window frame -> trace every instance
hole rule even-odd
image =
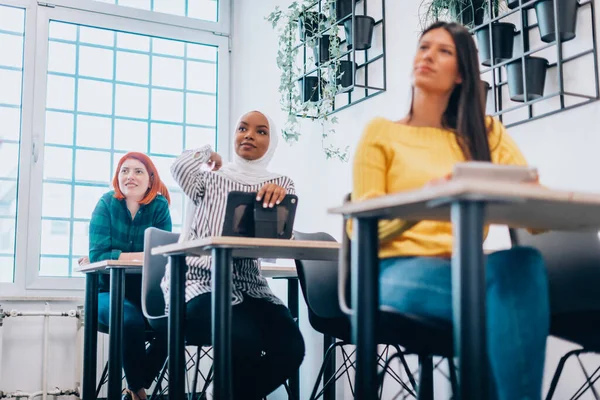
[[[49,22],[54,20],[89,26],[216,46],[218,50],[217,79],[217,130],[216,139],[220,154],[228,155],[231,148],[231,139],[229,133],[230,51],[230,38],[215,30],[202,30],[198,28],[207,24],[215,27],[220,24],[228,27],[229,12],[227,0],[220,0],[218,5],[226,9],[220,11],[220,23],[198,24],[198,20],[141,10],[89,0],[56,0],[50,8],[28,0],[0,0],[0,5],[16,6],[25,9],[25,32],[21,124],[21,135],[18,186],[15,266],[13,283],[0,283],[0,291],[3,296],[19,296],[46,295],[51,291],[53,296],[72,295],[73,290],[84,291],[84,279],[77,277],[45,277],[39,276],[42,214],[42,190],[46,103]],[[131,11],[135,11],[135,19],[130,19]],[[59,6],[59,3],[72,6]],[[78,7],[72,7],[76,2]]]

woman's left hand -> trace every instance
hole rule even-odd
[[[286,189],[280,186],[270,183],[272,184],[265,184],[259,191],[257,195],[257,201],[263,201],[263,207],[265,208],[269,207],[270,208],[274,207],[275,204],[280,204],[285,197],[287,193]]]

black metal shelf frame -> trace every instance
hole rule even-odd
[[[491,80],[490,84],[494,109],[493,115],[503,120],[504,114],[527,107],[528,111],[527,118],[508,123],[507,127],[514,126],[555,114],[600,100],[599,70],[595,20],[595,9],[594,0],[577,1],[577,11],[578,15],[585,6],[589,7],[589,11],[591,23],[591,48],[567,57],[563,57],[563,48],[565,44],[560,34],[561,30],[561,21],[558,17],[558,0],[553,0],[554,26],[555,40],[530,50],[529,32],[533,29],[538,27],[538,23],[528,24],[528,10],[533,8],[539,0],[519,0],[519,5],[513,9],[496,16],[492,13],[493,7],[492,0],[487,0],[488,19],[482,24],[471,29],[472,34],[482,29],[489,29],[489,46],[491,66],[481,69],[481,75],[491,72]],[[527,84],[527,57],[552,47],[556,47],[556,61],[548,64],[546,69],[557,68],[558,90],[534,99],[530,99]],[[514,33],[521,38],[521,54],[513,56],[509,59],[496,63],[494,53],[492,24],[499,22],[516,13],[520,13],[520,28]],[[583,94],[565,90],[564,83],[564,66],[568,63],[591,54],[593,58],[593,64],[595,88],[595,95]],[[502,78],[502,68],[513,62],[521,59],[523,93],[523,101],[506,108],[502,98],[502,87],[509,83]],[[559,97],[559,108],[534,115],[533,104],[549,99]],[[569,106],[565,104],[565,97],[572,97],[586,100]]]
[[[344,51],[336,57],[331,58],[325,62],[315,59],[316,67],[308,69],[307,64],[308,59],[307,52],[311,50],[305,37],[300,37],[299,43],[295,45],[294,50],[299,49],[302,53],[302,74],[296,77],[297,81],[302,81],[307,77],[317,77],[318,98],[321,99],[322,92],[320,83],[324,79],[323,72],[334,63],[339,60],[352,62],[352,84],[341,89],[336,95],[345,94],[347,98],[347,103],[338,107],[334,97],[331,110],[326,113],[330,115],[387,91],[386,40],[385,13],[385,0],[357,0],[353,0],[352,13],[337,20],[336,25],[342,24],[348,20],[352,20],[352,31],[353,39],[352,43],[356,43],[356,16],[369,16],[367,3],[371,1],[381,1],[381,19],[375,20],[374,31],[380,27],[382,33],[381,40],[381,53],[369,58],[369,50],[356,50],[354,45],[351,49]],[[382,87],[369,84],[369,68],[377,68],[381,68],[383,80]],[[316,8],[319,15],[324,11],[323,5],[327,4],[327,0],[316,0],[306,7],[306,12]],[[321,37],[332,30],[333,26],[326,26],[315,33],[317,48],[321,49]],[[364,69],[364,85],[358,84],[356,80],[357,71]],[[364,52],[364,62],[356,63],[356,52]],[[356,94],[355,89],[364,90],[364,94],[361,98]],[[362,2],[362,12],[357,14],[357,9]],[[346,43],[346,39],[340,39],[340,46]],[[297,117],[312,117],[298,114]],[[381,60],[380,66],[374,64]]]

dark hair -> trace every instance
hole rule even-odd
[[[466,160],[491,161],[491,155],[485,118],[480,80],[480,73],[477,50],[473,38],[467,29],[458,23],[450,22],[435,22],[422,32],[421,38],[427,33],[436,29],[444,29],[452,36],[456,49],[456,54],[458,66],[458,71],[462,79],[462,83],[456,85],[451,95],[442,119],[442,124],[444,128],[454,131],[457,136],[457,140]],[[413,116],[413,105],[412,100],[409,115]]]

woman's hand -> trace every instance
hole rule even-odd
[[[444,183],[452,179],[452,173],[450,173],[440,178],[433,179],[426,184],[425,186],[433,186]]]
[[[90,263],[89,257],[87,256],[85,256],[78,259],[78,264],[81,266],[86,265]]]
[[[216,171],[220,169],[222,166],[222,159],[221,157],[218,153],[214,152],[211,155],[207,164],[212,171]]]
[[[258,192],[256,200],[259,201],[263,200],[263,207],[265,208],[269,207],[270,208],[274,207],[275,204],[280,204],[287,194],[287,190],[284,188],[275,184],[269,183],[271,184],[265,184]]]

